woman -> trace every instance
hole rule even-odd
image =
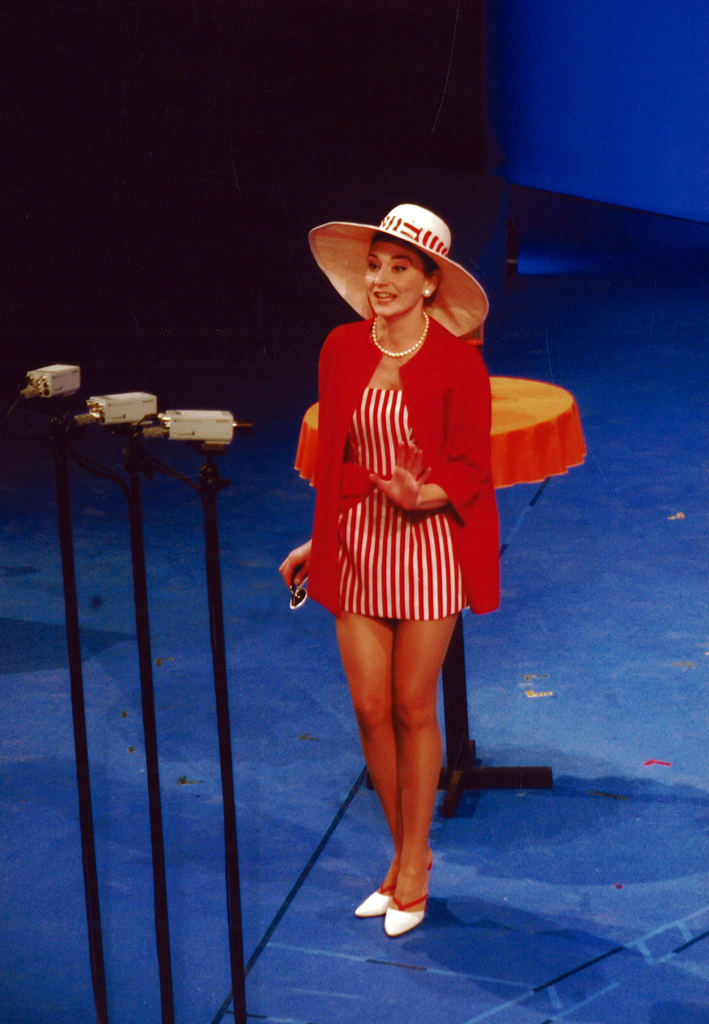
[[[394,841],[394,857],[380,887],[354,911],[360,917],[385,915],[385,931],[391,936],[405,933],[423,920],[432,856],[428,840],[442,760],[442,743],[436,715],[437,682],[456,618],[466,604],[479,614],[495,609],[498,602],[498,521],[490,468],[490,389],[486,371],[478,351],[455,336],[473,331],[487,315],[487,298],[471,275],[447,258],[451,234],[442,220],[421,207],[406,205],[395,208],[379,226],[333,223],[313,229],[309,239],[315,259],[341,295],[365,320],[335,329],[324,344],[319,365],[319,440],[315,476],[317,495],[313,539],[290,553],[279,569],[287,585],[299,585],[309,576],[309,594],[335,614],[339,647],[353,701],[365,759]]]

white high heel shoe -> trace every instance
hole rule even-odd
[[[427,892],[421,897],[406,904],[400,904],[396,897],[392,897],[391,905],[386,911],[384,926],[386,934],[390,937],[396,937],[406,933],[419,925],[424,920]],[[423,903],[423,908],[418,911],[410,911],[410,907]]]
[[[427,896],[427,890],[423,896],[407,904],[401,904],[394,895],[387,910],[384,925],[386,934],[390,937],[396,937],[405,933],[416,927],[424,920]],[[409,908],[423,903],[422,910],[411,912]],[[431,854],[428,866],[428,872],[432,872],[433,858]]]
[[[395,884],[375,891],[356,908],[355,915],[360,918],[367,918],[381,916],[387,913],[391,903],[392,895],[395,890]]]

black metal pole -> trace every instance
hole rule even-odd
[[[465,689],[459,685],[460,678],[465,679],[465,660],[462,615],[459,613],[451,638],[442,669],[443,694],[444,698],[447,763],[448,770],[456,771],[468,766],[475,761],[475,753],[471,749],[468,727],[467,700]]]
[[[463,791],[499,788],[551,788],[553,784],[552,768],[545,766],[480,767],[476,765],[476,744],[469,736],[463,622],[461,614],[456,623],[442,669],[447,757],[447,764],[440,773],[439,788],[446,790],[441,810],[446,818],[455,816]],[[532,507],[537,502],[548,482],[548,478],[539,486],[528,507]],[[507,541],[500,549],[500,559],[509,545]]]
[[[139,659],[143,726],[144,730],[151,836],[154,895],[154,916],[163,1024],[174,1024],[175,1019],[171,961],[164,845],[162,818],[150,633],[148,599],[139,472],[147,465],[143,460],[137,442],[132,440],[123,453],[123,462],[131,480],[128,498],[136,625]]]
[[[216,496],[229,482],[220,478],[211,456],[207,453],[206,460],[200,470],[200,491],[204,513],[205,545],[210,631],[212,649],[223,798],[228,930],[229,934],[233,1008],[236,1024],[246,1024],[245,982],[235,801],[229,709],[219,548]]]
[[[80,826],[91,976],[98,1024],[108,1024],[108,1013],[106,983],[100,912],[89,767],[79,627],[68,474],[66,424],[62,417],[51,421],[51,441],[55,472],[59,533],[63,578],[67,640],[79,805]]]

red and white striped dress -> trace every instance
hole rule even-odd
[[[339,518],[341,606],[344,610],[374,617],[421,620],[438,619],[459,612],[466,604],[461,571],[453,546],[447,517],[440,511],[407,512],[391,502],[377,487],[373,492]],[[402,441],[414,441],[401,391],[366,388],[360,405],[354,413],[348,436],[348,459],[385,478],[392,477],[397,448]]]

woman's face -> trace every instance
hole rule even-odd
[[[372,246],[368,256],[365,280],[370,304],[375,315],[385,317],[400,316],[423,304],[426,290],[430,295],[435,289],[437,273],[430,277],[426,275],[422,261],[416,253],[400,245],[396,241],[388,242],[376,240]]]

